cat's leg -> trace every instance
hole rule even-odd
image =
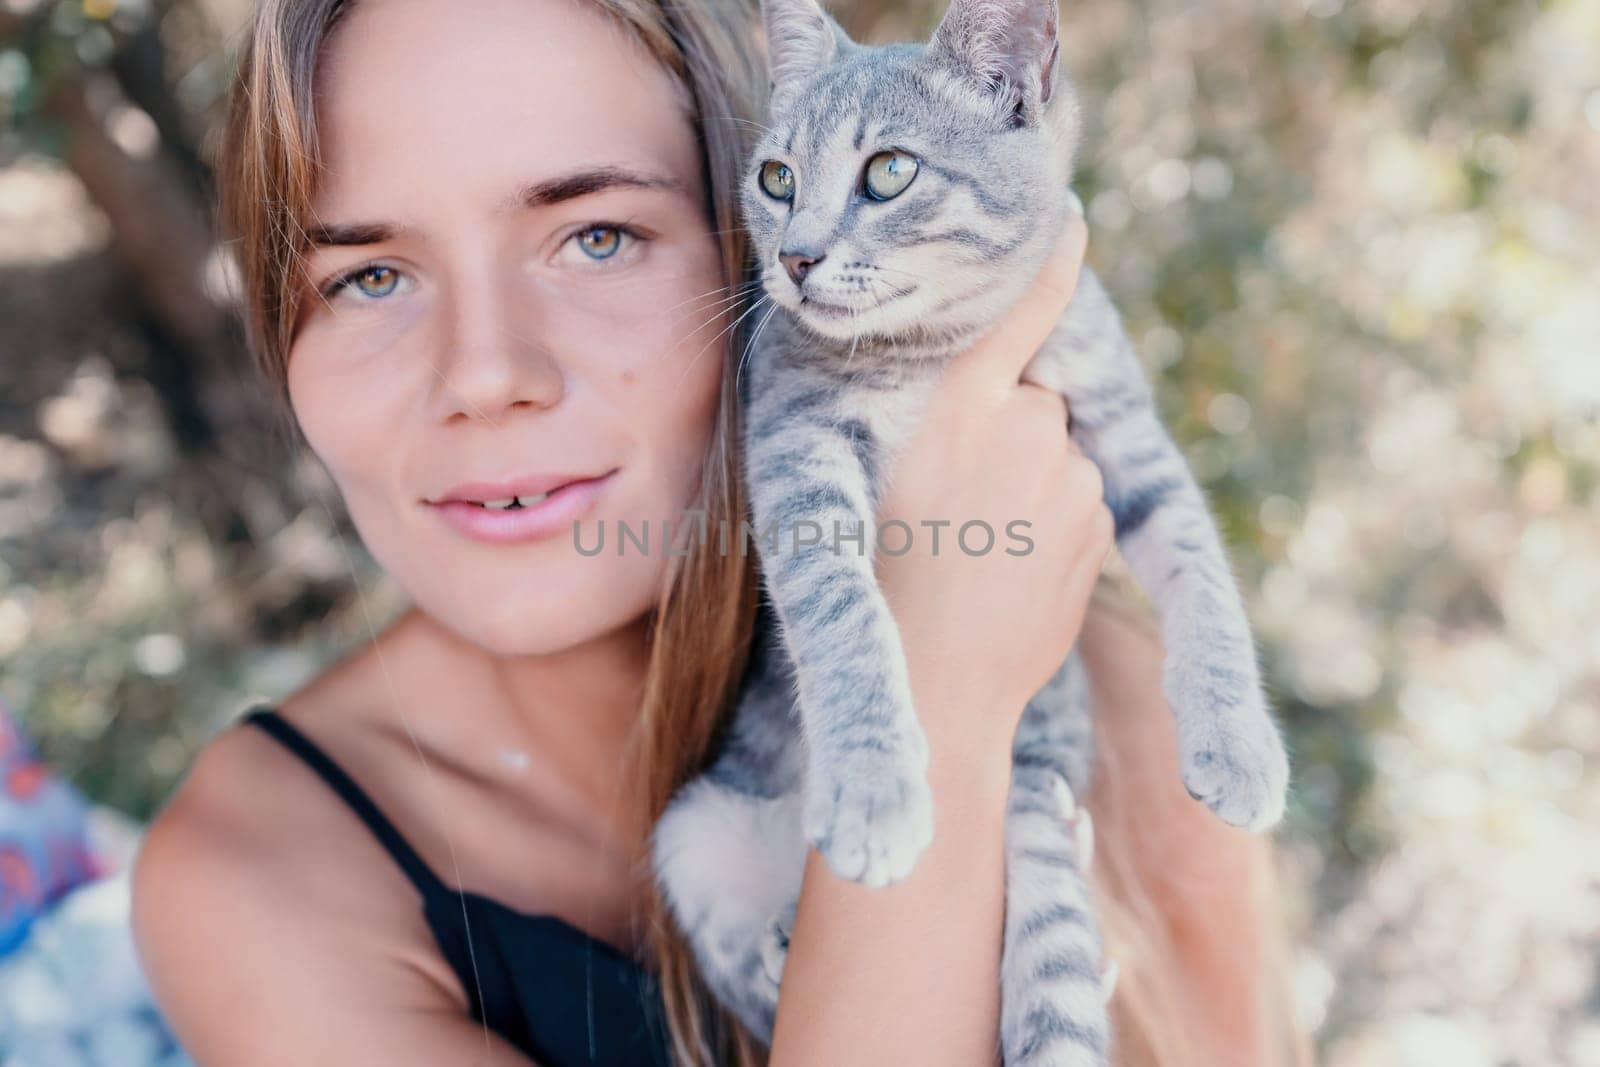
[[[1109,1062],[1108,972],[1088,881],[1093,839],[1088,814],[1072,798],[1086,791],[1092,750],[1089,696],[1082,663],[1075,651],[1050,683],[1031,700],[1018,726],[1006,822],[1006,908],[1002,970],[1002,1043],[1005,1067],[1099,1067]]]
[[[1006,1064],[1104,1064],[1109,1031],[1105,1005],[1114,976],[1104,961],[1087,880],[1093,840],[1089,816],[1072,798],[1088,792],[1094,745],[1086,676],[1076,652],[1025,709],[1013,747],[1013,774],[1006,818],[1006,918],[1002,972],[1002,1024]],[[770,1027],[798,901],[798,879],[790,897],[763,922],[760,912],[746,910],[738,926],[737,965],[717,964],[716,989],[730,982],[745,983],[749,990],[733,994],[757,1009],[742,1016],[767,1028],[751,1027],[764,1041],[770,1041]],[[709,839],[719,831],[711,821],[699,822]],[[748,940],[759,926],[759,947],[750,947]],[[763,967],[756,969],[750,956],[759,954]]]
[[[1198,483],[1158,417],[1149,385],[1113,308],[1093,272],[1085,271],[1065,321],[1066,342],[1030,365],[1029,373],[1062,387],[1070,403],[1072,436],[1102,471],[1107,502],[1114,516],[1118,548],[1160,613],[1165,648],[1164,691],[1176,718],[1182,775],[1188,791],[1231,824],[1259,831],[1278,822],[1284,810],[1289,777],[1287,754],[1264,697],[1249,621],[1225,550]]]
[[[832,418],[799,404],[804,395],[753,401],[746,469],[765,582],[795,669],[806,754],[804,833],[837,875],[877,887],[907,876],[932,837],[932,798],[927,776],[929,750],[913,704],[907,663],[898,628],[874,575],[875,520],[862,448],[871,431],[859,421]]]
[[[658,884],[695,957],[709,989],[756,1037],[770,1041],[787,938],[801,884],[807,847],[800,827],[802,798],[799,788],[799,739],[794,729],[790,678],[773,634],[758,622],[758,638],[727,742],[710,768],[675,795],[654,829],[652,858]]]
[[[798,793],[771,798],[745,794],[704,775],[688,784],[674,799],[655,830],[654,862],[661,890],[693,952],[708,988],[755,1036],[769,1042],[775,1016],[783,955],[775,947],[787,948],[786,916],[791,916],[799,894],[806,848],[800,829],[801,797]]]

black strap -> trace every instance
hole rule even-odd
[[[259,707],[246,714],[242,721],[261,727],[298,756],[333,789],[364,822],[425,898],[440,892],[449,892],[441,881],[415,851],[378,807],[350,776],[309,738],[270,707]]]

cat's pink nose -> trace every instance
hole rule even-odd
[[[824,259],[823,255],[811,255],[807,253],[793,252],[780,252],[778,258],[795,284],[799,286],[811,268]]]

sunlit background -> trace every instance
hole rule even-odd
[[[1289,825],[1278,836],[1295,950],[1294,1000],[1325,1064],[1340,1065],[1600,1064],[1600,176],[1600,0],[1506,3],[1435,0],[1075,0],[1062,10],[1063,67],[1081,89],[1088,126],[1077,188],[1089,209],[1091,253],[1161,389],[1164,410],[1226,524],[1296,757],[1297,783]],[[217,110],[247,0],[0,0],[0,694],[44,761],[87,796],[104,839],[131,841],[209,735],[252,700],[282,695],[394,612],[401,600],[364,554],[316,464],[293,458],[237,343],[228,273],[205,214]],[[833,8],[858,38],[922,38],[945,4],[864,2]],[[21,1023],[0,1007],[0,1058]]]

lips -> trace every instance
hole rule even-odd
[[[490,544],[505,544],[543,540],[573,529],[574,525],[589,514],[601,496],[615,479],[618,468],[597,477],[569,476],[534,478],[498,483],[468,483],[450,491],[464,498],[429,501],[429,510],[457,532],[471,539]],[[473,500],[474,495],[504,493],[517,498],[532,497],[535,501],[525,506],[504,507],[486,506]],[[549,486],[537,492],[528,491],[527,486]],[[503,501],[506,497],[489,496],[490,500]]]
[[[539,497],[571,484],[599,479],[613,473],[614,469],[595,473],[563,473],[535,474],[497,482],[470,482],[457,485],[428,502],[436,505],[457,502],[474,504],[528,497]]]

